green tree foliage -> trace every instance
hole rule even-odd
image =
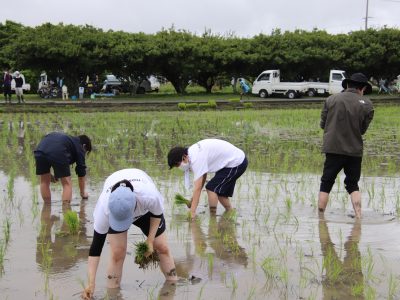
[[[20,24],[10,21],[6,21],[4,24],[0,23],[0,68],[9,68],[16,65],[15,63],[15,59],[18,55],[19,48],[12,47],[16,44],[16,39],[21,35],[25,28],[25,27]]]
[[[215,83],[220,80],[227,82],[233,77],[244,77],[250,82],[262,71],[268,69],[280,69],[285,80],[317,78],[326,81],[330,69],[343,69],[349,73],[362,72],[370,76],[392,79],[400,73],[400,30],[387,28],[351,32],[347,34],[330,35],[324,30],[281,32],[278,28],[268,35],[260,34],[250,38],[240,38],[232,35],[224,36],[214,34],[208,29],[200,36],[184,30],[164,29],[155,34],[133,33],[118,31],[106,31],[90,26],[79,26],[59,24],[55,25],[48,23],[32,28],[8,20],[4,24],[0,23],[0,67],[23,70],[38,75],[44,69],[51,78],[64,77],[69,86],[77,87],[80,80],[88,75],[102,75],[109,73],[126,78],[144,78],[150,74],[161,75],[171,82],[177,92],[183,94],[190,82],[197,83],[210,93]]]

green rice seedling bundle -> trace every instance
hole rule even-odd
[[[69,233],[72,234],[77,234],[79,231],[79,226],[80,224],[78,216],[76,212],[71,210],[68,210],[68,211],[64,213],[64,218],[69,230]]]
[[[159,257],[156,251],[155,251],[150,255],[146,257],[145,253],[149,250],[148,245],[146,242],[139,242],[135,244],[135,263],[139,265],[139,268],[146,269],[150,267],[154,267],[154,268],[158,267],[159,259]]]
[[[175,195],[175,199],[174,203],[177,205],[186,205],[189,209],[191,205],[191,204],[190,200],[187,199],[182,195],[178,193],[178,194]]]

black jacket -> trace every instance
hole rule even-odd
[[[21,88],[23,85],[23,81],[22,77],[15,77],[15,87],[17,88]]]
[[[41,141],[34,152],[35,157],[44,157],[50,162],[58,164],[68,165],[76,163],[75,172],[80,177],[86,176],[85,154],[84,150],[82,146],[78,137],[74,137],[58,132],[54,132],[45,136]]]
[[[321,113],[321,119],[320,126],[324,131],[322,152],[326,153],[339,154],[361,157],[363,153],[363,143],[362,136],[367,131],[368,127],[374,116],[374,109],[371,101],[359,95],[356,89],[348,89],[341,93],[330,96],[325,102],[324,106]]]

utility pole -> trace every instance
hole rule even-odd
[[[369,4],[369,0],[367,0],[366,3],[366,9],[365,24],[365,30],[369,29],[368,28],[368,21],[369,15],[368,17]]]

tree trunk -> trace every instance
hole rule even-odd
[[[211,94],[212,92],[212,87],[214,86],[215,82],[214,77],[210,76],[211,77],[205,76],[204,77],[200,77],[198,80],[198,84],[206,89],[206,93]]]
[[[174,87],[177,93],[182,95],[186,94],[186,88],[188,84],[188,80],[186,79],[178,78],[174,78],[170,79],[168,78],[171,83]]]

